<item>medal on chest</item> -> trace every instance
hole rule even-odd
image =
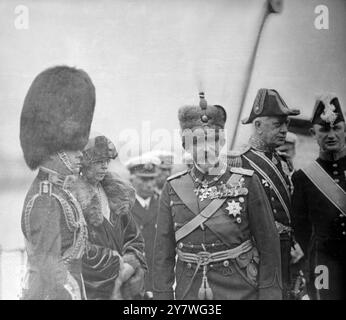
[[[237,223],[241,223],[241,212],[242,208],[240,204],[241,203],[234,200],[227,202],[227,206],[226,210],[227,210],[229,215],[234,217]]]
[[[203,181],[202,184],[195,188],[194,192],[198,196],[200,201],[207,199],[211,199],[209,200],[220,198],[232,197],[236,197],[242,195],[247,195],[248,189],[244,185],[244,180],[242,177],[237,183],[233,184],[229,183],[225,183],[222,181],[218,184],[210,187],[208,181]]]

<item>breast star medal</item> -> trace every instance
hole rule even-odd
[[[228,205],[226,209],[227,210],[229,215],[231,215],[235,218],[236,218],[237,223],[240,223],[241,221],[240,214],[242,207],[241,209],[240,203],[233,200],[231,201],[233,202],[227,202]]]

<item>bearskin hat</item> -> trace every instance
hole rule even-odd
[[[25,98],[20,121],[20,140],[25,160],[29,168],[33,170],[37,168],[47,157],[59,151],[68,150],[82,150],[88,141],[89,133],[95,105],[95,88],[89,76],[85,71],[65,66],[57,66],[48,69],[40,73],[33,81]]]

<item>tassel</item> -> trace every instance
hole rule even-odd
[[[204,265],[203,268],[203,273],[202,282],[198,292],[198,299],[201,300],[213,300],[213,294],[212,290],[209,285],[206,273],[207,271],[207,265]]]
[[[201,300],[205,300],[206,296],[206,292],[204,291],[206,291],[204,287],[204,281],[202,281],[201,285],[198,292],[198,299]]]

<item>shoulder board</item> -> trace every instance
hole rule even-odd
[[[254,170],[247,169],[236,167],[232,167],[231,169],[230,167],[230,172],[234,173],[248,176],[252,176],[254,174]]]
[[[245,153],[250,149],[250,146],[248,145],[243,145],[243,146],[236,150],[232,150],[227,153],[227,162],[230,167],[242,167],[242,160],[241,156]]]
[[[172,180],[180,177],[186,174],[187,172],[188,174],[188,170],[185,170],[181,171],[168,177],[167,180],[167,181],[171,181]]]

